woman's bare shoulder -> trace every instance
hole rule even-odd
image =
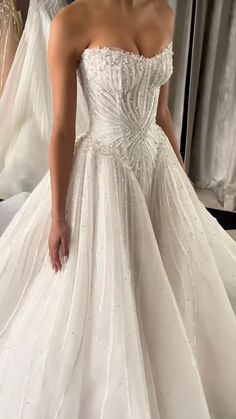
[[[82,0],[80,1],[76,1],[61,8],[56,15],[53,20],[53,21],[62,20],[68,22],[68,21],[72,22],[79,19],[82,22],[85,17],[89,17],[88,16],[89,9],[86,3]]]
[[[83,1],[77,1],[66,6],[61,9],[52,20],[51,28],[51,32],[56,32],[61,34],[62,39],[64,36],[65,42],[69,41],[71,48],[75,48],[78,52],[82,52],[88,43],[89,33],[90,23],[89,25],[90,17],[90,12],[86,5]]]
[[[175,13],[171,6],[169,4],[167,0],[153,0],[153,4],[156,11],[157,19],[161,18],[163,25],[165,28],[170,34],[173,38],[175,19]]]
[[[174,18],[175,14],[175,13],[173,9],[170,5],[168,1],[166,0],[153,0],[153,3],[158,13],[164,16],[168,19],[170,20]]]
[[[173,17],[175,13],[174,12],[173,8],[170,5],[169,1],[167,0],[154,0],[154,2],[159,9],[160,10],[164,13],[165,13],[170,16],[168,17]]]

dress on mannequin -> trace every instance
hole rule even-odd
[[[22,34],[23,26],[18,14],[16,7],[15,0],[1,0],[0,3],[0,61],[0,97],[3,90],[14,58],[21,35]]]

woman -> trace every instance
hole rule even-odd
[[[50,37],[49,60],[53,97],[54,117],[50,145],[50,170],[15,216],[0,241],[0,331],[0,412],[4,418],[128,419],[233,419],[236,411],[235,391],[236,385],[235,351],[236,347],[235,291],[236,275],[236,245],[199,201],[185,172],[177,149],[173,127],[167,105],[168,81],[172,73],[172,48],[173,14],[164,1],[79,0],[62,10],[53,21]],[[88,131],[75,142],[77,76],[81,82],[88,106],[90,122]]]

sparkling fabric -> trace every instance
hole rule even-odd
[[[0,97],[4,88],[6,80],[10,70],[14,57],[21,35],[22,34],[23,26],[18,14],[14,0],[0,0]]]
[[[91,120],[88,133],[77,137],[66,205],[66,212],[71,231],[70,255],[61,272],[56,275],[52,269],[48,253],[48,237],[50,225],[50,177],[48,172],[17,213],[0,240],[0,413],[6,419],[235,419],[236,405],[235,391],[236,387],[236,245],[198,199],[164,132],[155,122],[155,114],[161,85],[169,79],[173,72],[171,43],[161,53],[149,58],[115,48],[97,48],[84,50],[77,73],[86,97]]]

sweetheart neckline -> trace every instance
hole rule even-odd
[[[172,40],[162,51],[150,57],[147,57],[142,54],[134,53],[136,52],[126,50],[122,48],[116,47],[101,46],[85,48],[81,55],[82,58],[87,52],[96,51],[110,51],[119,52],[125,55],[129,55],[139,59],[150,60],[152,60],[158,58],[167,53],[168,49],[172,51],[173,44]]]

